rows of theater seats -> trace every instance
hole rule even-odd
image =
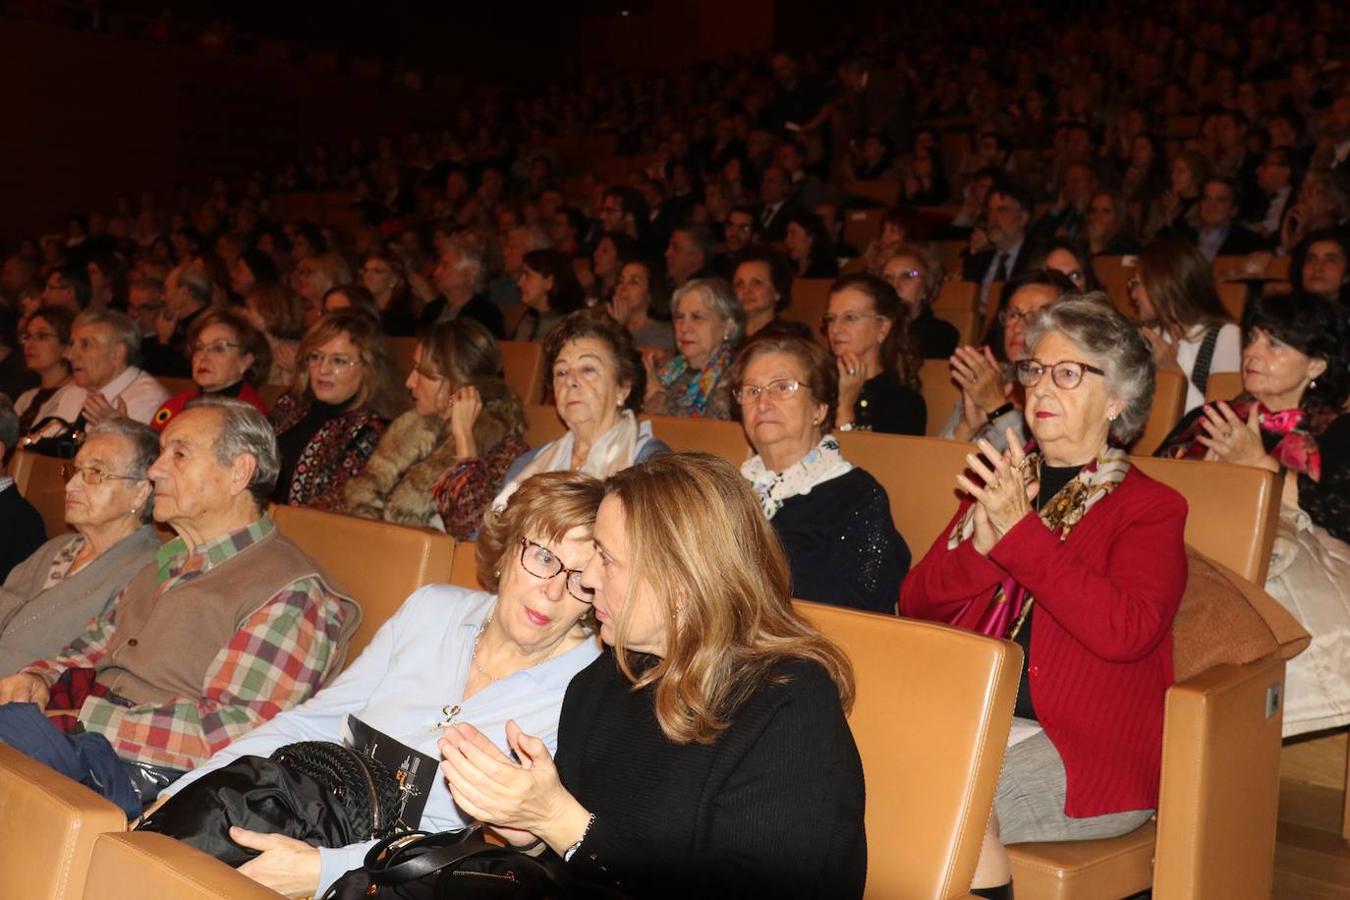
[[[850,720],[862,755],[868,791],[869,898],[945,898],[966,896],[997,779],[1021,664],[1017,645],[923,623],[803,603],[800,609],[848,652],[857,671],[858,700]],[[1240,666],[1218,666],[1173,687],[1167,696],[1161,802],[1157,819],[1132,835],[1107,841],[1011,847],[1019,898],[1124,897],[1152,887],[1155,898],[1266,896],[1270,890],[1278,787],[1281,714],[1266,707],[1272,692],[1282,692],[1284,662],[1270,658]],[[275,896],[207,857],[154,835],[124,834],[121,814],[95,794],[0,747],[0,872],[23,887],[15,896],[42,898],[245,897]],[[474,586],[473,548],[435,532],[297,508],[275,508],[277,526],[317,559],[362,603],[365,615],[351,658],[414,588],[432,581]],[[1259,585],[1263,580],[1278,508],[1278,478],[1262,469],[1137,458],[1142,470],[1182,491],[1191,505],[1186,538],[1200,551]],[[963,467],[968,445],[932,439],[855,433],[840,435],[845,456],[869,469],[889,489],[898,527],[919,555],[944,527],[954,510],[953,475]],[[739,463],[749,452],[734,423],[656,418],[653,432],[677,450],[704,449]],[[22,458],[19,488],[29,493],[52,476],[55,460]]]

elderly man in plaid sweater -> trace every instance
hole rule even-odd
[[[312,560],[278,533],[264,511],[279,469],[275,438],[266,420],[251,405],[228,399],[195,400],[163,431],[160,457],[148,471],[155,488],[154,515],[178,534],[160,549],[156,561],[137,574],[105,613],[55,658],[37,661],[0,681],[0,739],[105,793],[134,816],[168,783],[278,712],[303,702],[342,667],[345,648],[361,617],[358,605],[334,589]]]

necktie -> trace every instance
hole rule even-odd
[[[1001,252],[996,255],[995,262],[994,275],[992,281],[999,282],[1007,280],[1007,266],[1008,254]]]

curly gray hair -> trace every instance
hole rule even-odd
[[[1058,332],[1082,350],[1106,372],[1104,378],[1109,396],[1124,403],[1122,411],[1111,424],[1110,435],[1123,446],[1138,434],[1149,417],[1155,386],[1155,365],[1147,342],[1138,329],[1119,312],[1103,292],[1089,292],[1080,294],[1067,294],[1037,311],[1027,325],[1026,346],[1030,351],[1050,332]]]
[[[736,298],[729,284],[721,277],[692,278],[674,291],[671,302],[672,311],[676,309],[680,300],[685,296],[696,292],[704,295],[713,311],[724,321],[732,320],[734,328],[727,341],[734,346],[742,339],[746,325],[746,318],[744,310]]]

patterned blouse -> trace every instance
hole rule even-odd
[[[290,505],[324,508],[331,504],[326,498],[340,498],[342,487],[347,480],[362,470],[388,425],[388,421],[367,409],[358,409],[343,414],[323,424],[305,446],[294,465],[285,501]],[[279,397],[268,416],[279,436],[304,419],[312,402],[308,396],[299,400],[289,393]]]

